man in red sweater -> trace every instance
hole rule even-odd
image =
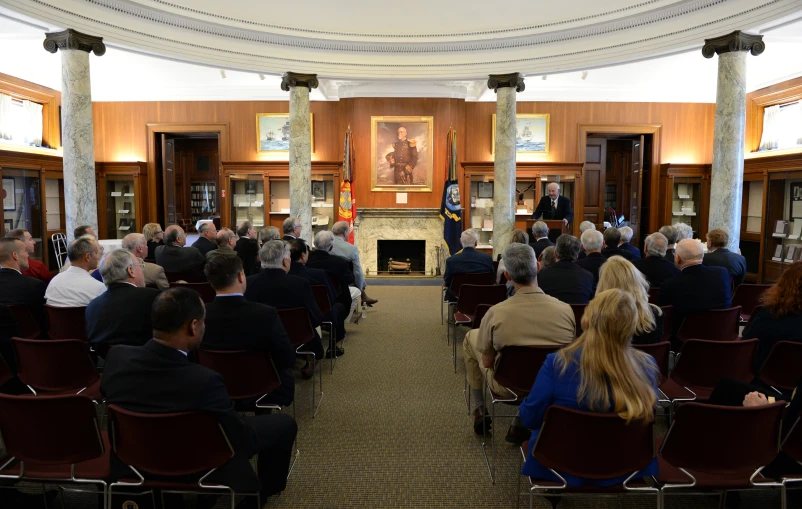
[[[43,262],[34,259],[30,256],[29,261],[29,269],[22,271],[23,275],[38,279],[48,284],[54,276]],[[33,255],[36,243],[29,232],[26,229],[18,228],[7,233],[6,238],[15,238],[23,242],[29,255]]]

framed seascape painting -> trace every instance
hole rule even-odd
[[[371,117],[371,191],[408,192],[432,192],[433,183],[433,116],[394,116],[392,117]]]
[[[288,152],[290,135],[289,113],[256,113],[256,120],[257,146],[257,152],[261,153],[268,152]],[[310,130],[311,152],[314,153],[314,133],[313,114],[310,112]]]
[[[549,138],[550,118],[550,114],[516,114],[516,154],[546,154],[549,150]],[[496,114],[492,114],[492,121],[491,153],[495,153]]]

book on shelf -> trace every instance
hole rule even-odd
[[[798,246],[792,245],[787,246],[786,254],[784,262],[788,263],[792,263],[798,258],[799,252]]]
[[[802,219],[794,219],[793,224],[793,228],[791,233],[788,238],[796,240],[802,238]]]
[[[782,244],[778,245],[777,244],[774,254],[772,258],[773,261],[782,261]]]
[[[786,237],[788,232],[788,222],[781,220],[776,220],[774,232],[772,235],[774,237]]]
[[[110,196],[113,197],[121,197],[122,195],[122,193],[120,192],[112,192],[114,191],[110,192]]]
[[[129,209],[120,209],[116,212],[119,214],[127,214],[129,213]]]
[[[485,231],[492,231],[493,227],[493,220],[491,219],[484,219],[482,223],[482,229]]]

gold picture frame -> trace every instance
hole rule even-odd
[[[371,116],[371,191],[386,192],[433,192],[433,116]],[[412,157],[414,164],[402,166],[394,163],[397,151],[396,144],[400,139],[398,131],[402,126],[406,131],[409,142],[403,150],[404,157]],[[411,179],[407,182],[399,181],[399,179]]]
[[[289,140],[288,136],[289,122],[289,113],[256,113],[256,143],[257,153],[280,153],[289,152]],[[314,116],[310,112],[310,143],[311,153],[315,153],[314,134]]]
[[[550,114],[516,114],[516,123],[516,154],[547,154],[549,150],[550,118]],[[495,154],[496,114],[492,114],[491,154]],[[529,139],[525,139],[527,128],[529,131]]]

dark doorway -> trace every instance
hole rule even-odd
[[[425,241],[421,240],[377,240],[377,249],[378,273],[383,274],[391,274],[420,275],[425,274]],[[390,260],[398,262],[409,262],[410,266],[409,272],[401,270],[390,270]]]

